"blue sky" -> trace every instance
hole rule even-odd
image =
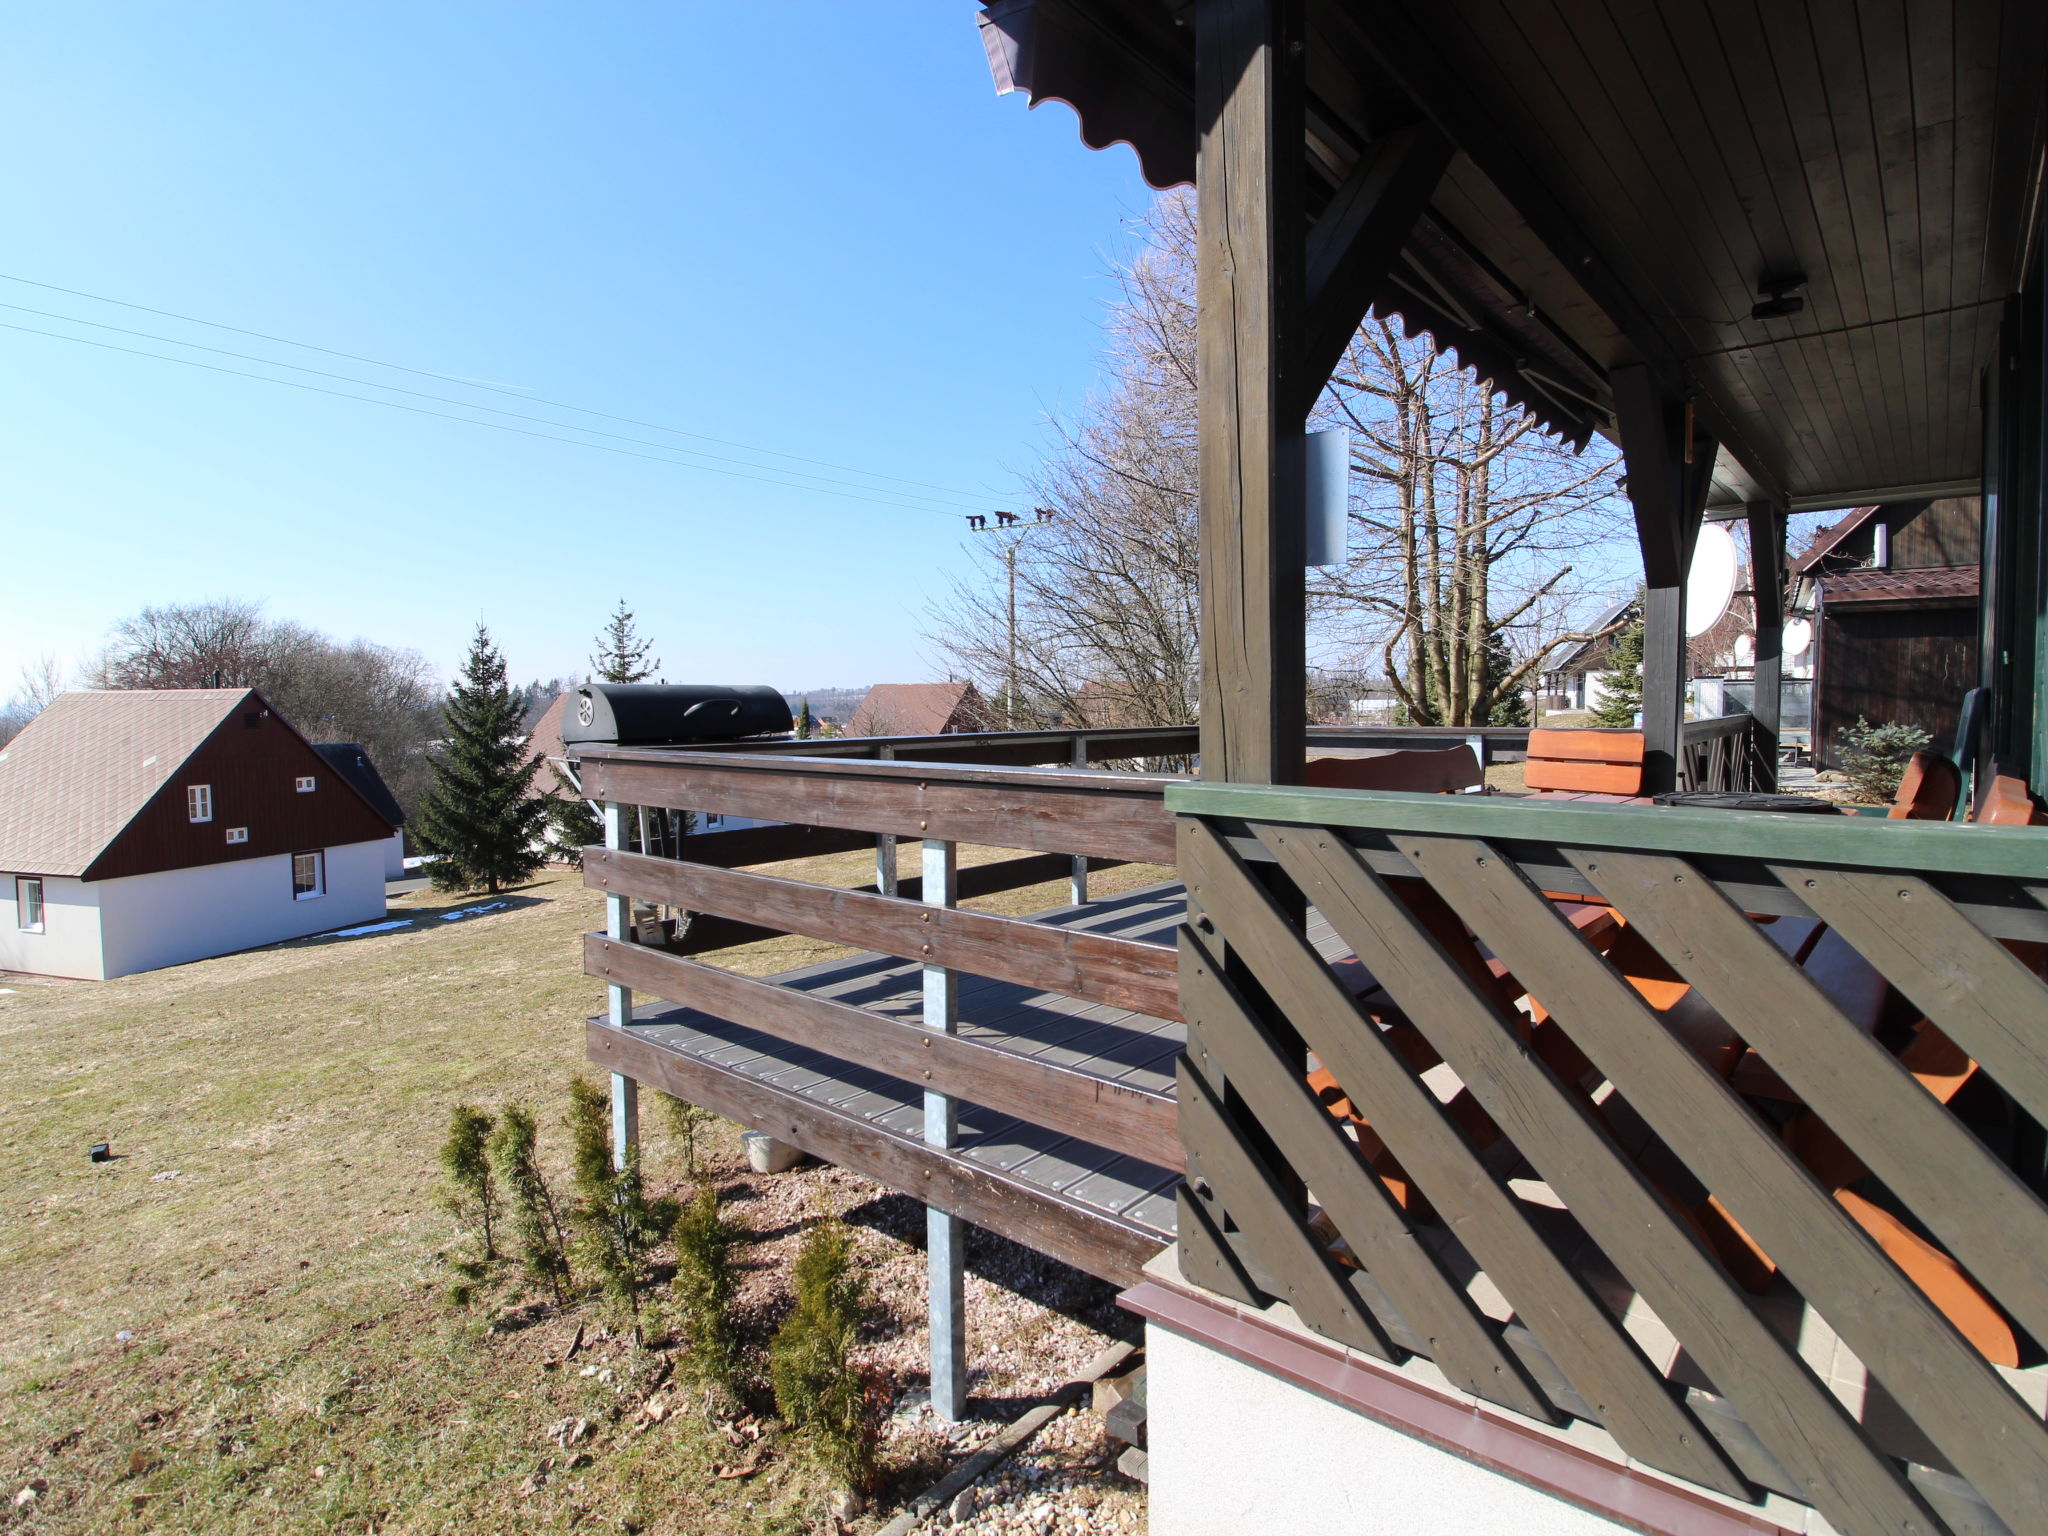
[[[635,606],[671,677],[816,687],[935,676],[921,639],[926,601],[963,562],[961,511],[1015,505],[1017,480],[1046,446],[1048,415],[1078,407],[1095,380],[1106,269],[1123,247],[1122,222],[1149,198],[1128,150],[1086,151],[1065,108],[993,96],[968,0],[784,0],[779,4],[78,4],[10,7],[0,19],[0,125],[12,150],[0,273],[513,390],[513,397],[387,370],[5,280],[0,321],[670,458],[721,453],[779,486],[547,441],[0,328],[0,695],[43,653],[73,666],[141,605],[235,595],[333,634],[418,648],[446,672],[482,617],[520,677],[578,670],[613,600]],[[89,327],[86,320],[469,402],[464,408]],[[531,404],[535,396],[871,472],[858,475]],[[485,405],[656,443],[623,442],[481,412]],[[795,471],[849,483],[873,501],[843,499]],[[957,510],[909,510],[916,490]]]

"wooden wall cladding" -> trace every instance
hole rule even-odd
[[[1956,1474],[2014,1530],[2039,1529],[2048,1429],[2011,1372],[2048,1373],[2048,1222],[2040,1127],[2048,1117],[2048,991],[2040,942],[1994,938],[1977,913],[2042,907],[2048,861],[2048,835],[1950,826],[1895,842],[1921,871],[1885,865],[1889,837],[1754,818],[1751,856],[1732,860],[1705,814],[1651,809],[1561,820],[1514,806],[1382,807],[1220,785],[1175,792],[1192,921],[1182,932],[1182,1001],[1190,1033],[1180,1103],[1190,1178],[1182,1196],[1183,1275],[1213,1289],[1283,1294],[1311,1330],[1390,1359],[1416,1348],[1471,1393],[1535,1418],[1596,1417],[1632,1457],[1738,1499],[1770,1490],[1811,1505],[1847,1536],[1974,1529],[1935,1478],[1908,1476],[1907,1460]],[[1571,1402],[1505,1358],[1503,1316],[1481,1313],[1464,1278],[1482,1269],[1574,1390]],[[1319,910],[1371,978],[1345,984],[1290,917],[1296,898]],[[1818,1372],[1793,1341],[1839,1340],[1835,1362]],[[1303,1039],[1321,1069],[1312,1082],[1280,1040]]]
[[[85,879],[104,879],[271,856],[389,838],[395,829],[276,713],[260,705],[227,718],[84,874]],[[189,821],[186,788],[196,783],[212,786],[212,819],[206,823]],[[247,843],[228,844],[227,829],[247,827]],[[315,790],[300,794],[294,785],[301,776],[314,777]]]

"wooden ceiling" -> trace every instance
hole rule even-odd
[[[2013,0],[1308,0],[1310,197],[1326,197],[1370,139],[1420,115],[1435,122],[1461,149],[1382,297],[1576,441],[1611,429],[1605,371],[1643,360],[1679,370],[1724,449],[1712,501],[1728,505],[1762,495],[1803,509],[1929,495],[1973,485],[1981,465],[1977,378],[1991,357],[2003,300],[2019,288],[2041,180],[2048,3]],[[1038,51],[1032,97],[1067,100],[1088,122],[1115,119],[1113,136],[1134,145],[1155,185],[1190,178],[1196,141],[1189,32],[1200,9],[1184,0],[1036,0]],[[1780,319],[1749,318],[1767,282],[1801,277],[1802,310]]]

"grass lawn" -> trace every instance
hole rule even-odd
[[[485,904],[421,895],[392,908],[421,918],[413,929],[349,939],[314,939],[102,983],[1,978],[0,1152],[8,1164],[0,1268],[0,1531],[407,1532],[569,1531],[760,1532],[816,1529],[824,1483],[769,1430],[765,1471],[725,1481],[711,1474],[742,1455],[703,1414],[675,1411],[657,1422],[640,1411],[672,1361],[616,1338],[595,1301],[562,1316],[507,1287],[467,1311],[449,1306],[447,1259],[469,1248],[440,1203],[436,1153],[454,1102],[533,1102],[558,1171],[563,1082],[583,1065],[580,1020],[602,1008],[602,988],[580,973],[579,934],[601,924],[600,903],[573,874],[553,873],[506,897],[502,908],[447,922],[440,915]],[[728,952],[718,960],[758,975],[829,958],[836,947],[791,937]],[[871,855],[841,855],[775,871],[845,886],[873,877]],[[877,1192],[849,1174],[823,1169],[802,1198],[840,1210]],[[680,1155],[653,1105],[644,1117],[655,1183],[680,1182]],[[1032,911],[1063,901],[1062,885],[972,903],[987,910]],[[1162,876],[1137,867],[1093,876],[1102,894]],[[723,1175],[738,1170],[736,1130],[720,1126],[712,1154]],[[117,1158],[92,1165],[86,1148],[104,1138]]]

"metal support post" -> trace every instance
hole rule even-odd
[[[965,1416],[967,1389],[964,1280],[964,1224],[958,1216],[928,1206],[928,1292],[931,1406],[940,1420],[955,1423]],[[950,907],[957,903],[957,847],[950,841],[926,840],[922,845],[922,898],[928,905]],[[958,1004],[956,972],[944,967],[923,967],[923,1026],[949,1034],[957,1032]],[[949,1095],[925,1093],[925,1141],[930,1147],[949,1149],[957,1142],[957,1104]]]
[[[875,839],[876,861],[876,886],[879,894],[892,897],[899,894],[898,879],[898,839],[895,835],[881,834]],[[893,759],[893,749],[881,748],[876,751],[879,760]]]
[[[1069,896],[1071,905],[1085,905],[1089,900],[1088,875],[1088,860],[1085,854],[1072,855]],[[1087,737],[1077,735],[1072,744],[1070,755],[1071,767],[1086,769],[1089,765]]]
[[[623,1074],[611,1074],[612,1148],[615,1167],[624,1167],[629,1151],[639,1140],[637,1081]],[[606,936],[621,942],[633,942],[629,896],[614,893],[606,895]],[[625,806],[607,800],[602,811],[606,848],[617,850],[625,847]],[[632,993],[629,987],[613,984],[608,986],[608,1023],[623,1028],[631,1023],[633,1007]]]

